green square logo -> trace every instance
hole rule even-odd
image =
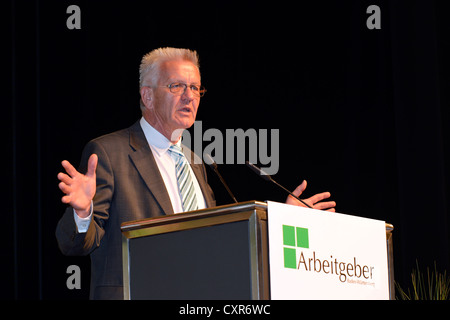
[[[283,244],[289,246],[295,246],[295,227],[291,226],[283,225]]]
[[[302,228],[298,227],[296,228],[297,236],[297,247],[305,248],[309,248],[309,244],[308,229],[306,228]]]
[[[284,261],[284,267],[289,268],[296,269],[296,248],[309,248],[309,238],[308,229],[294,226],[282,225],[283,237],[283,241],[284,249],[283,247]]]
[[[288,248],[284,247],[284,266],[285,268],[289,268],[296,269],[296,249]]]

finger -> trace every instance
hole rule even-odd
[[[295,196],[299,197],[303,192],[306,188],[307,186],[307,182],[306,180],[302,180],[304,181],[292,192]]]
[[[72,178],[71,178],[66,174],[62,173],[58,173],[57,178],[61,181],[68,185],[70,185],[72,182]]]
[[[329,202],[320,202],[314,205],[314,208],[322,210],[327,209],[327,210],[335,207],[336,206],[336,202],[332,201],[327,201]]]
[[[62,182],[61,181],[58,185],[58,186],[63,193],[68,194],[71,192],[71,187],[66,184]]]
[[[329,198],[331,196],[330,192],[324,192],[315,195],[307,199],[313,203],[316,203],[325,199]]]
[[[68,174],[72,177],[73,177],[78,174],[78,171],[66,160],[65,160],[61,163],[64,168]]]
[[[96,154],[92,154],[89,158],[88,163],[88,170],[86,174],[86,176],[91,176],[91,177],[95,175],[95,172],[97,167],[98,161],[98,157]]]
[[[335,212],[335,208],[331,208],[326,210],[325,211],[331,212]]]
[[[71,198],[71,197],[67,195],[65,197],[64,195],[61,199],[62,203],[68,204],[69,202],[70,204]]]

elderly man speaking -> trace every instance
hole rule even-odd
[[[120,226],[124,222],[216,206],[213,192],[208,184],[205,167],[202,161],[186,161],[196,156],[192,151],[181,146],[181,132],[194,124],[201,97],[207,92],[201,83],[197,52],[188,49],[160,48],[145,55],[140,66],[140,89],[142,118],[130,127],[95,139],[89,142],[83,150],[79,172],[67,160],[61,163],[67,173],[58,173],[59,187],[63,193],[62,202],[69,205],[56,227],[56,235],[60,249],[66,255],[91,255],[91,299],[123,299],[123,282]],[[330,197],[328,191],[303,200],[316,209],[333,211],[336,204],[332,201],[319,202]],[[307,186],[305,180],[292,193],[299,197]],[[285,202],[290,204],[303,205],[290,195]]]

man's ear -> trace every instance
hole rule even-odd
[[[141,101],[148,109],[152,108],[153,104],[153,89],[150,87],[144,86],[140,88]]]

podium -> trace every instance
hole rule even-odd
[[[136,300],[159,299],[200,300],[266,300],[271,298],[270,287],[268,229],[268,202],[248,201],[195,211],[123,223],[121,227],[123,238],[122,248],[123,260],[124,298]],[[392,225],[386,223],[386,240],[389,275],[389,297],[394,298],[392,239]]]

